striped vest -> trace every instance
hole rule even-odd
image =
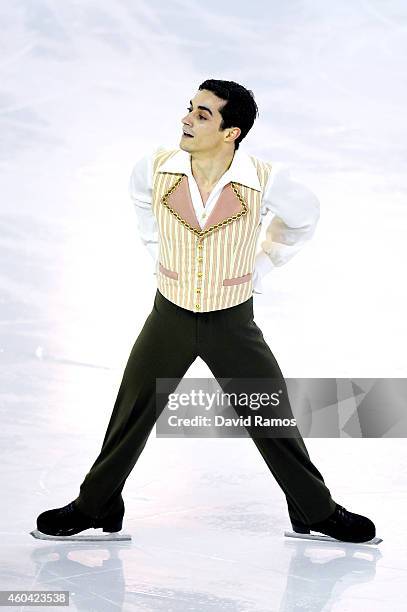
[[[256,168],[262,191],[234,182],[225,185],[203,229],[199,225],[192,202],[186,175],[160,171],[159,166],[172,156],[177,150],[161,150],[153,158],[153,183],[152,206],[158,227],[159,243],[159,253],[157,265],[157,285],[160,292],[170,301],[193,312],[206,312],[230,307],[242,303],[251,297],[253,292],[252,278],[254,269],[257,241],[261,226],[260,208],[262,196],[272,165],[250,156]]]

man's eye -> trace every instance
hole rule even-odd
[[[203,115],[199,115],[199,118],[206,120],[208,119],[204,116]],[[187,109],[190,113],[192,111],[192,107],[188,107]]]

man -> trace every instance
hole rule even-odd
[[[251,128],[258,111],[252,92],[232,81],[207,80],[200,85],[182,121],[183,131],[178,150],[158,148],[138,161],[131,175],[130,192],[136,206],[141,237],[156,262],[157,290],[153,308],[130,353],[100,453],[81,485],[79,496],[67,506],[42,513],[37,520],[38,530],[51,535],[72,535],[90,527],[111,531],[121,530],[124,504],[121,493],[126,479],[134,466],[165,403],[155,395],[156,378],[174,379],[174,388],[198,355],[206,362],[217,379],[225,378],[270,381],[277,378],[285,391],[283,375],[260,330],[253,320],[253,292],[262,292],[261,279],[271,269],[288,261],[313,234],[319,215],[319,201],[309,190],[292,180],[285,169],[239,151],[239,145]],[[302,534],[313,530],[344,541],[363,542],[375,537],[375,526],[368,518],[349,512],[333,500],[321,474],[312,463],[298,429],[295,437],[251,437],[286,496],[289,515],[294,530]],[[275,213],[260,252],[256,255],[256,244],[263,218],[270,209]],[[285,408],[291,414],[287,397]]]

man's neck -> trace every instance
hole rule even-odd
[[[209,157],[206,152],[204,156],[200,156],[199,153],[194,155],[190,154],[190,162],[192,174],[197,182],[205,188],[209,189],[215,185],[232,164],[236,150],[231,151],[222,151],[215,155],[211,154]]]

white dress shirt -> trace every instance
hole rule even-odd
[[[261,224],[270,210],[274,215],[266,230],[266,238],[261,244],[261,250],[256,254],[253,278],[253,293],[263,293],[262,278],[276,266],[281,266],[292,258],[313,235],[320,213],[320,205],[317,196],[302,184],[292,178],[290,168],[280,162],[273,162],[271,172],[263,194],[260,211]],[[255,167],[248,154],[241,150],[241,144],[233,158],[232,163],[213,188],[204,205],[197,183],[191,171],[191,158],[189,153],[181,149],[162,165],[162,169],[167,168],[172,172],[179,172],[187,175],[192,201],[199,224],[203,228],[207,218],[213,209],[224,186],[233,181],[261,190]],[[155,262],[155,275],[158,267],[158,226],[152,210],[153,162],[154,154],[165,147],[156,146],[143,155],[135,164],[131,173],[129,184],[129,194],[135,206],[140,237]]]

